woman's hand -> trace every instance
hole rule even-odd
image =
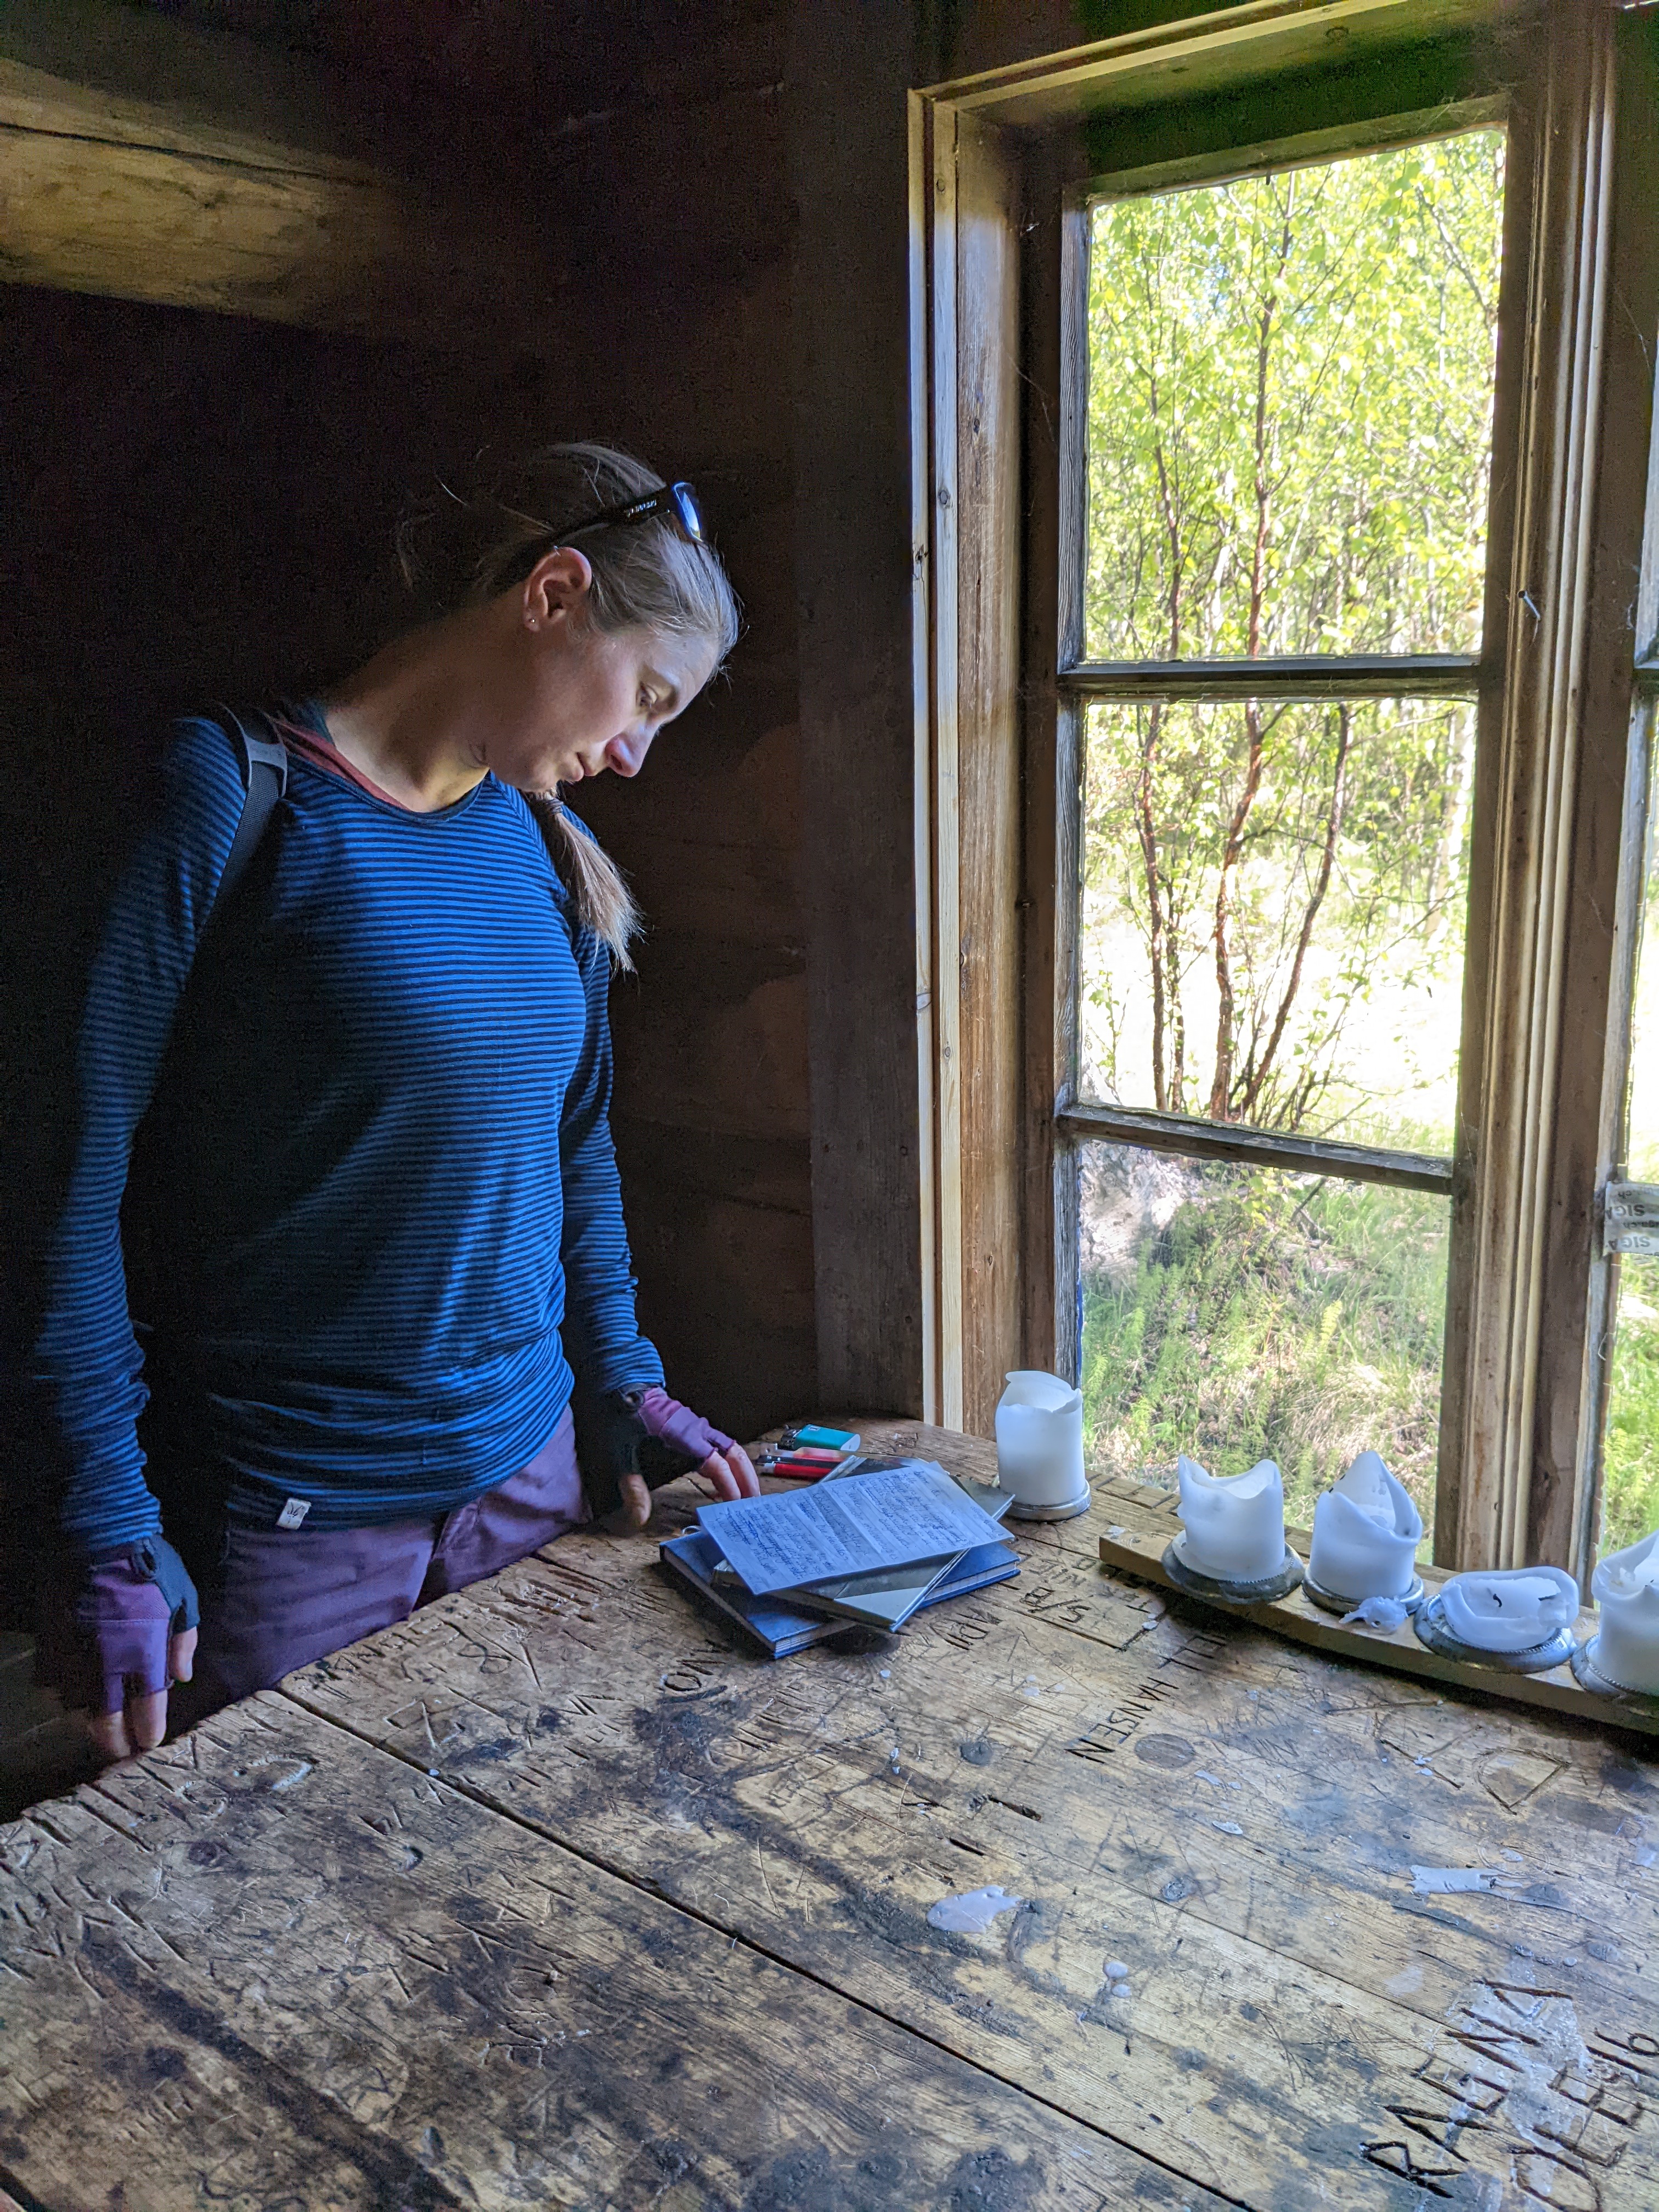
[[[747,1453],[740,1444],[732,1442],[726,1449],[712,1452],[696,1471],[712,1485],[715,1498],[727,1501],[759,1495],[758,1478]],[[622,1476],[619,1487],[628,1524],[636,1529],[644,1529],[651,1516],[651,1492],[642,1474],[630,1474]]]
[[[182,1559],[158,1534],[88,1562],[52,1559],[43,1578],[35,1665],[36,1680],[58,1690],[66,1707],[78,1717],[94,1747],[106,1761],[125,1759],[161,1744],[167,1730],[168,1688],[191,1676],[200,1613],[197,1593]]]
[[[82,1712],[79,1717],[100,1758],[110,1762],[125,1759],[160,1745],[166,1735],[168,1691],[148,1692],[139,1686],[137,1678],[129,1675],[124,1682],[124,1705],[111,1712]],[[167,1649],[167,1667],[170,1685],[191,1680],[198,1631],[194,1627],[170,1635]]]

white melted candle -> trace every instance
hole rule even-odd
[[[1599,1609],[1599,1632],[1589,1653],[1590,1662],[1601,1674],[1624,1688],[1649,1695],[1659,1695],[1659,1531],[1654,1531],[1632,1546],[1600,1560],[1592,1577],[1591,1592]]]
[[[994,1419],[999,1486],[1027,1505],[1061,1506],[1089,1494],[1082,1446],[1082,1393],[1060,1378],[1039,1370],[1013,1370],[1006,1375],[1006,1388],[996,1409]]]
[[[1332,1489],[1319,1498],[1315,1507],[1308,1572],[1313,1582],[1333,1595],[1354,1600],[1398,1596],[1410,1587],[1415,1571],[1415,1552],[1423,1533],[1421,1518],[1406,1492],[1376,1451],[1361,1453]]]
[[[1446,1624],[1458,1640],[1472,1648],[1504,1655],[1528,1650],[1575,1624],[1581,1599],[1577,1582],[1559,1568],[1542,1566],[1504,1571],[1471,1571],[1455,1577],[1443,1586],[1439,1599]]]
[[[1276,1464],[1265,1459],[1237,1478],[1214,1480],[1200,1465],[1182,1455],[1177,1465],[1182,1535],[1179,1542],[1182,1561],[1194,1572],[1224,1582],[1260,1581],[1276,1574],[1284,1562],[1285,1547],[1282,1478]]]

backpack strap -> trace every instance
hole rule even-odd
[[[252,858],[279,799],[285,794],[288,774],[288,750],[267,717],[258,717],[270,733],[265,738],[252,735],[240,717],[228,707],[220,709],[235,731],[242,750],[246,794],[241,815],[203,930],[211,925]]]

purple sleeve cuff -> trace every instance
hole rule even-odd
[[[732,1450],[735,1440],[672,1398],[661,1388],[654,1385],[643,1392],[640,1401],[640,1414],[647,1433],[691,1455],[700,1464],[714,1453]]]

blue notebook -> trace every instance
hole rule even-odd
[[[746,1630],[775,1659],[845,1633],[860,1624],[852,1619],[809,1612],[750,1595],[739,1585],[714,1577],[723,1559],[712,1539],[696,1532],[662,1541],[659,1552],[664,1566]],[[1012,1578],[1018,1571],[1018,1555],[1008,1543],[994,1543],[972,1549],[941,1571],[939,1577],[920,1598],[914,1611]]]

